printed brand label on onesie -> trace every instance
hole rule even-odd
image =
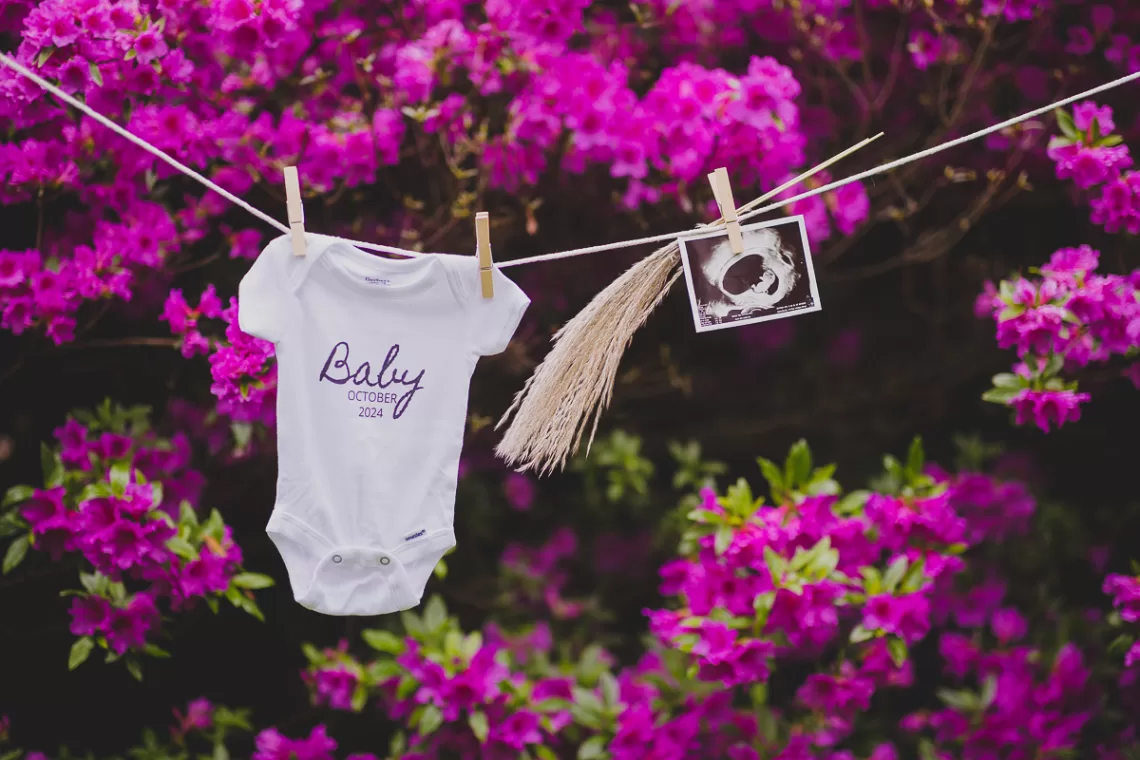
[[[425,370],[402,367],[399,362],[400,344],[393,344],[385,354],[382,362],[373,363],[366,359],[355,359],[348,341],[339,341],[332,346],[319,373],[318,382],[347,387],[345,393],[345,414],[361,418],[380,420],[399,420],[408,409],[418,391],[422,390]]]
[[[364,282],[371,285],[384,286],[390,286],[392,282],[391,278],[387,277],[364,276]]]
[[[407,536],[405,536],[404,541],[407,542],[423,537],[426,533],[426,529],[422,529],[417,532],[411,534]]]
[[[821,310],[810,250],[803,215],[742,226],[744,252],[733,255],[725,230],[678,240],[696,332],[704,332],[762,322]]]

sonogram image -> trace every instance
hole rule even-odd
[[[796,313],[820,310],[801,216],[743,228],[744,250],[739,254],[733,254],[726,234],[720,232],[704,237],[682,239],[682,254],[697,330],[701,331],[778,318]]]

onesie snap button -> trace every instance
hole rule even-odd
[[[380,560],[379,560],[381,564],[386,566],[390,563],[390,559],[387,557],[381,557]]]
[[[333,562],[338,564],[342,562],[342,557],[339,555],[334,555],[332,558]]]

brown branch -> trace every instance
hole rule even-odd
[[[983,215],[1007,203],[1021,188],[1016,184],[999,198],[998,193],[1002,186],[1004,177],[992,182],[967,210],[956,217],[954,222],[934,231],[922,234],[914,244],[895,257],[878,263],[837,272],[828,272],[829,279],[840,282],[867,279],[910,264],[930,262],[947,254],[975,225]]]
[[[906,40],[907,24],[900,24],[896,36],[896,40],[890,58],[890,64],[887,76],[878,94],[872,103],[872,107],[876,113],[880,112],[885,105],[897,82],[904,58]]]

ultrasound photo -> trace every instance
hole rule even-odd
[[[821,310],[803,217],[796,216],[742,227],[744,250],[740,255],[733,255],[727,235],[723,230],[701,236],[684,238],[679,241],[681,254],[696,331],[702,332],[756,323]]]

